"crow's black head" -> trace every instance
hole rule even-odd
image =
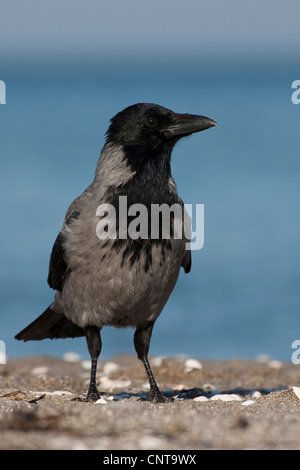
[[[187,114],[177,114],[170,110],[158,105],[150,103],[139,103],[126,108],[111,119],[111,123],[107,133],[107,141],[118,143],[125,147],[132,146],[139,146],[145,149],[148,148],[154,150],[166,146],[170,149],[181,138],[190,134],[204,130],[216,125],[214,121],[206,117]]]

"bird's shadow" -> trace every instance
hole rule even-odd
[[[234,394],[239,396],[242,398],[262,397],[274,392],[288,390],[288,386],[276,386],[278,387],[266,388],[245,388],[239,387],[226,390],[206,390],[199,388],[195,388],[178,390],[172,389],[161,392],[167,403],[168,402],[173,402],[177,400],[192,400],[198,397],[204,397],[209,399],[216,395],[227,395]],[[114,394],[100,394],[105,399],[109,397],[110,400],[115,401],[130,399],[135,399],[139,401],[148,401],[148,392],[137,393],[122,392]]]

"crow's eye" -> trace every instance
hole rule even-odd
[[[158,122],[155,118],[151,117],[149,117],[146,122],[147,126],[153,128],[157,126]]]

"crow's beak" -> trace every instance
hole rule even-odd
[[[166,128],[161,130],[161,133],[167,138],[179,137],[178,138],[190,135],[196,132],[200,132],[209,128],[217,125],[217,123],[211,119],[207,117],[198,115],[184,114],[175,114],[174,112],[174,116],[172,124]]]

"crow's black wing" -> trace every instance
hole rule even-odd
[[[65,277],[68,270],[68,267],[66,259],[65,251],[63,246],[64,238],[60,231],[54,243],[50,257],[48,278],[47,281],[50,287],[55,290],[62,291]],[[79,212],[74,211],[68,219],[65,224],[70,225],[72,219],[79,217]]]
[[[190,245],[191,235],[191,219],[182,201],[181,201],[184,208],[184,236],[186,243]],[[181,265],[184,269],[185,273],[189,273],[191,269],[192,260],[191,253],[191,249],[186,248],[186,249],[183,256]]]
[[[63,236],[60,232],[57,237],[53,246],[50,258],[48,278],[47,281],[50,287],[55,290],[62,291],[63,283],[67,269],[67,264],[65,258],[65,253],[63,247]]]
[[[182,261],[181,265],[184,269],[185,273],[189,273],[191,269],[192,260],[191,255],[191,250],[185,250],[185,252]]]

